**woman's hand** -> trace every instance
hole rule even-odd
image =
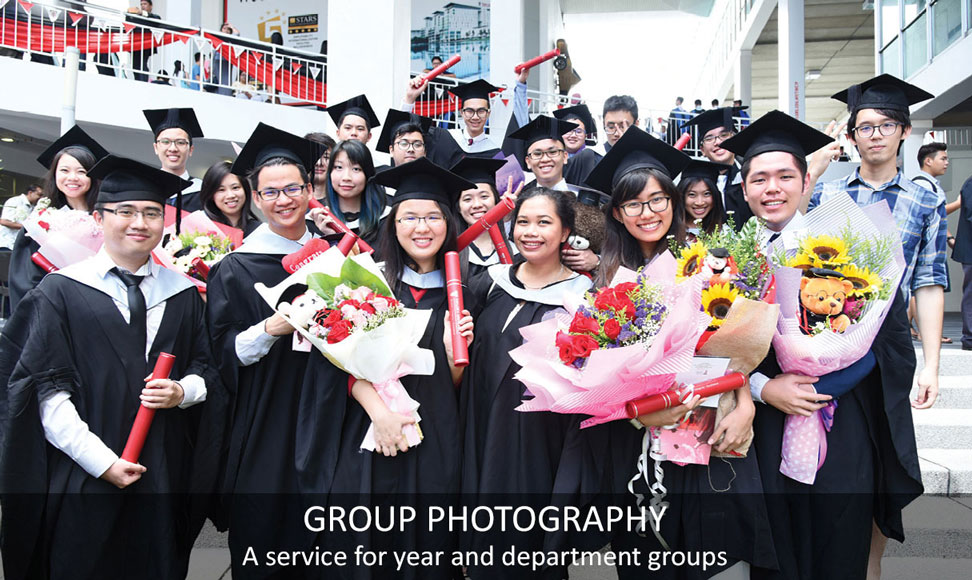
[[[403,431],[404,426],[416,423],[414,418],[392,412],[386,408],[384,412],[377,413],[372,419],[374,427],[374,434],[376,449],[386,456],[395,457],[399,451],[406,452],[409,447]]]
[[[466,341],[467,349],[474,339],[474,324],[473,319],[469,311],[464,309],[458,325],[460,334]],[[451,322],[451,316],[448,309],[445,314],[444,323],[444,333],[443,340],[445,348],[449,361],[451,367],[455,367],[452,339]]]
[[[737,404],[735,409],[723,417],[708,441],[710,445],[716,445],[715,450],[722,453],[734,450],[741,446],[748,438],[755,414],[755,406],[751,399],[744,399],[737,397]],[[719,442],[720,437],[724,438]]]
[[[340,231],[330,225],[334,223],[334,219],[330,217],[329,213],[322,208],[314,208],[310,210],[310,216],[316,226],[325,236],[339,233]]]
[[[644,415],[640,416],[636,419],[646,427],[659,427],[671,425],[680,422],[686,413],[694,409],[700,404],[702,399],[700,395],[695,395],[683,404]]]

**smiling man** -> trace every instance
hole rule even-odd
[[[163,171],[192,182],[181,194],[181,209],[191,212],[203,209],[198,198],[198,192],[202,184],[201,180],[190,176],[187,167],[188,162],[194,151],[193,138],[203,138],[203,133],[193,109],[189,108],[169,108],[171,109],[142,110],[153,132],[155,140],[153,144],[154,152],[159,159]],[[166,202],[170,205],[178,206],[179,196],[174,195]]]
[[[576,124],[573,128],[563,135],[564,143],[567,151],[569,163],[564,172],[564,178],[571,184],[579,185],[584,183],[592,170],[603,157],[592,148],[588,147],[588,143],[594,143],[597,138],[597,132],[594,120],[587,105],[582,104],[555,110],[552,114],[555,118]]]
[[[371,131],[376,127],[380,126],[380,122],[366,96],[362,94],[342,102],[327,107],[327,112],[335,124],[337,141],[356,139],[366,144],[371,140]]]

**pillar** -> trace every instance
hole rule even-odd
[[[805,119],[804,28],[804,0],[778,0],[778,32],[779,36],[778,71],[779,82],[778,89],[778,108],[796,118],[801,120]]]

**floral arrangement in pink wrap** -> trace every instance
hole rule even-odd
[[[666,252],[636,272],[621,267],[609,287],[586,295],[584,302],[569,303],[542,322],[521,328],[524,344],[510,352],[511,358],[522,367],[514,376],[526,385],[532,398],[523,401],[517,411],[551,411],[564,414],[584,414],[592,416],[581,423],[582,428],[626,417],[625,405],[630,401],[669,390],[677,373],[689,369],[699,338],[712,319],[701,310],[702,278],[676,283],[676,258]]]
[[[214,222],[202,210],[190,213],[183,212],[180,233],[176,235],[174,224],[164,226],[162,243],[153,253],[155,260],[165,268],[178,272],[189,279],[201,293],[205,293],[209,269],[231,251],[242,245],[243,232],[237,228]],[[171,206],[166,206],[167,217],[169,215]]]
[[[67,206],[57,209],[51,208],[49,198],[41,198],[35,209],[23,223],[26,233],[40,245],[39,252],[58,269],[63,268],[93,256],[99,251],[103,243],[103,231],[90,214],[84,211],[74,210]]]
[[[775,265],[776,298],[780,308],[780,315],[772,343],[782,372],[818,377],[849,367],[867,354],[884,321],[905,268],[905,264],[898,229],[886,201],[860,208],[847,194],[834,197],[805,216],[806,235],[799,239],[797,247],[789,246],[784,235],[770,245],[768,254]],[[800,289],[805,267],[828,267],[838,270],[860,290],[859,284],[870,284],[872,291],[851,293],[848,302],[852,302],[853,310],[849,311],[851,323],[842,333],[828,328],[816,329],[808,335],[801,327]],[[836,417],[834,413],[837,403],[835,399],[830,406],[809,416],[789,415],[784,428],[782,474],[811,485],[826,456],[826,434]],[[810,233],[817,239],[829,239],[833,242],[826,255],[814,251],[808,242]]]

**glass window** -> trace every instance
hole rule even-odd
[[[881,21],[882,25],[881,36],[881,46],[885,46],[897,37],[900,28],[899,9],[898,0],[881,0]]]
[[[906,29],[903,32],[904,64],[904,78],[908,78],[928,62],[927,47],[927,26],[926,19],[927,15],[923,13]]]
[[[882,72],[901,77],[899,53],[899,41],[896,37],[892,42],[885,47],[881,54],[882,68]]]
[[[962,20],[961,15],[961,0],[939,0],[931,6],[934,15],[933,54],[936,56],[958,39],[961,35]]]
[[[925,0],[903,0],[904,17],[903,22],[905,26],[912,22],[921,12],[925,7]]]

